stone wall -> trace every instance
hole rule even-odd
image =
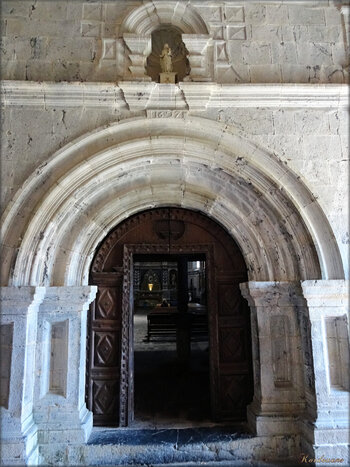
[[[348,1],[319,0],[293,1],[205,1],[191,0],[184,10],[184,2],[168,1],[169,11],[164,6],[164,2],[154,1],[145,7],[145,2],[133,0],[84,2],[80,0],[62,0],[58,1],[40,0],[27,1],[5,0],[2,4],[2,39],[1,54],[3,79],[51,81],[93,81],[114,82],[127,76],[130,61],[124,57],[127,49],[123,40],[123,33],[133,32],[131,22],[125,21],[128,15],[133,13],[137,21],[140,7],[147,9],[150,18],[164,18],[169,23],[173,15],[188,16],[188,12],[203,19],[201,34],[205,29],[210,37],[208,55],[216,81],[224,83],[342,83],[347,82],[349,65],[348,14]]]

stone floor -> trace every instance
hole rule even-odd
[[[216,467],[239,466],[295,465],[297,458],[294,463],[291,459],[276,453],[276,446],[274,438],[259,438],[247,433],[243,426],[219,426],[214,427],[202,427],[182,429],[165,429],[161,430],[120,428],[116,429],[94,429],[84,452],[85,465],[97,466],[126,466],[130,465],[156,467],[164,466],[171,467],[182,467],[203,465]],[[279,441],[282,452],[287,447],[291,440],[283,436]]]
[[[245,423],[235,424],[215,423],[210,420],[208,342],[194,342],[191,346],[191,360],[187,366],[177,360],[176,343],[157,340],[146,342],[147,324],[146,313],[135,317],[134,333],[135,355],[135,419],[128,428],[94,428],[83,453],[84,465],[97,466],[117,466],[182,467],[206,466],[218,467],[283,465],[288,464],[288,459],[280,458],[277,462],[273,462],[276,456],[273,438],[266,439],[258,438],[250,434]],[[290,440],[283,438],[280,443],[287,446]]]

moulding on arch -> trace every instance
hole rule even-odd
[[[109,108],[134,111],[147,110],[179,110],[204,111],[209,108],[222,108],[271,107],[300,108],[349,109],[349,87],[345,84],[246,84],[224,85],[211,82],[183,82],[176,84],[162,84],[151,82],[122,81],[116,84],[112,83],[73,82],[69,83],[14,81],[9,80],[1,82],[1,101],[3,107],[12,106],[64,107]]]
[[[171,24],[179,28],[184,34],[208,34],[207,26],[195,8],[187,2],[183,3],[175,0],[170,0],[165,3],[158,0],[154,0],[143,5],[131,12],[126,18],[122,24],[120,30],[121,34],[129,32],[141,35],[145,35],[149,34],[161,24]]]

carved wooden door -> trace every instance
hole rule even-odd
[[[119,422],[119,399],[120,377],[120,354],[121,332],[122,281],[123,277],[121,273],[101,274],[93,275],[93,281],[98,287],[97,297],[90,307],[88,342],[87,375],[87,405],[94,415],[94,424],[98,426],[116,426]]]
[[[252,381],[251,362],[249,309],[246,301],[242,298],[237,279],[227,277],[223,280],[219,278],[216,283],[218,313],[214,319],[217,329],[217,341],[216,345],[217,351],[214,352],[214,357],[217,361],[216,390],[214,397],[214,419],[219,420],[243,420],[246,415],[246,407],[252,398]]]
[[[127,425],[133,417],[133,391],[132,312],[132,254],[200,254],[206,256],[208,296],[210,372],[212,416],[216,420],[243,420],[246,415],[246,406],[251,401],[253,389],[251,365],[249,308],[240,293],[239,283],[247,281],[246,265],[238,247],[228,233],[216,223],[199,213],[177,208],[161,208],[139,214],[125,221],[106,237],[96,252],[90,275],[90,283],[99,286],[97,297],[90,310],[88,367],[87,372],[87,401],[89,409],[94,412],[94,425]]]

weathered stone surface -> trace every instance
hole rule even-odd
[[[33,73],[32,60],[40,62],[42,80],[51,81],[67,80],[98,81],[114,81],[126,77],[128,68],[120,57],[112,63],[104,59],[100,41],[106,39],[114,41],[114,47],[125,32],[140,34],[141,26],[140,18],[145,14],[145,23],[157,28],[160,20],[170,23],[170,18],[174,14],[173,21],[180,23],[184,15],[196,21],[206,21],[206,25],[202,24],[197,34],[212,33],[214,48],[221,50],[214,60],[214,74],[219,82],[261,82],[261,73],[250,73],[256,66],[265,65],[266,76],[275,76],[274,65],[281,66],[289,62],[294,68],[301,66],[301,72],[296,75],[291,68],[284,67],[284,82],[308,82],[309,78],[306,67],[321,67],[334,66],[338,73],[324,72],[317,78],[318,82],[329,82],[342,83],[348,80],[347,66],[349,50],[344,38],[342,23],[347,24],[347,11],[329,2],[320,2],[313,4],[309,2],[275,2],[263,4],[259,2],[244,2],[240,5],[231,5],[224,2],[208,2],[204,5],[193,0],[185,8],[178,4],[176,9],[155,4],[154,10],[143,7],[141,1],[133,0],[112,3],[106,2],[87,3],[82,0],[72,0],[56,3],[39,0],[32,6],[19,1],[5,0],[2,5],[3,28],[2,65],[2,77],[6,79],[24,79],[22,69],[31,67],[32,70],[26,79],[39,79]],[[219,72],[223,64],[243,67],[237,74]],[[13,68],[13,45],[18,49],[16,61],[22,61],[22,67]],[[199,57],[187,47],[190,52],[189,59],[194,69],[198,66],[193,62]],[[206,51],[201,66],[208,70],[207,65],[212,60]],[[224,47],[234,48],[237,52],[225,57]],[[243,51],[243,64],[238,63],[235,57]],[[193,29],[182,31],[187,34],[196,34]],[[68,40],[70,47],[63,45]],[[135,21],[129,21],[130,14]],[[84,72],[89,64],[89,72]],[[63,70],[60,61],[64,64]]]
[[[1,295],[1,323],[13,337],[4,341],[12,357],[4,379],[10,375],[10,391],[1,409],[4,464],[98,465],[119,462],[180,462],[252,460],[257,461],[294,459],[304,448],[311,456],[345,457],[348,439],[347,407],[349,388],[342,375],[348,373],[347,281],[349,271],[348,190],[349,117],[348,112],[348,7],[343,2],[315,1],[224,2],[191,0],[187,2],[126,0],[116,2],[72,0],[55,2],[6,0],[2,1],[2,107],[1,118],[2,284],[9,285]],[[87,306],[94,294],[88,285],[89,269],[96,246],[118,222],[141,210],[170,204],[200,211],[221,223],[239,244],[246,262],[250,281],[243,290],[251,305],[255,382],[255,396],[247,420],[260,436],[159,447],[157,453],[150,445],[86,444],[92,421],[84,399]],[[191,70],[182,83],[161,85],[145,74],[153,30],[164,24],[171,24],[182,32]]]

